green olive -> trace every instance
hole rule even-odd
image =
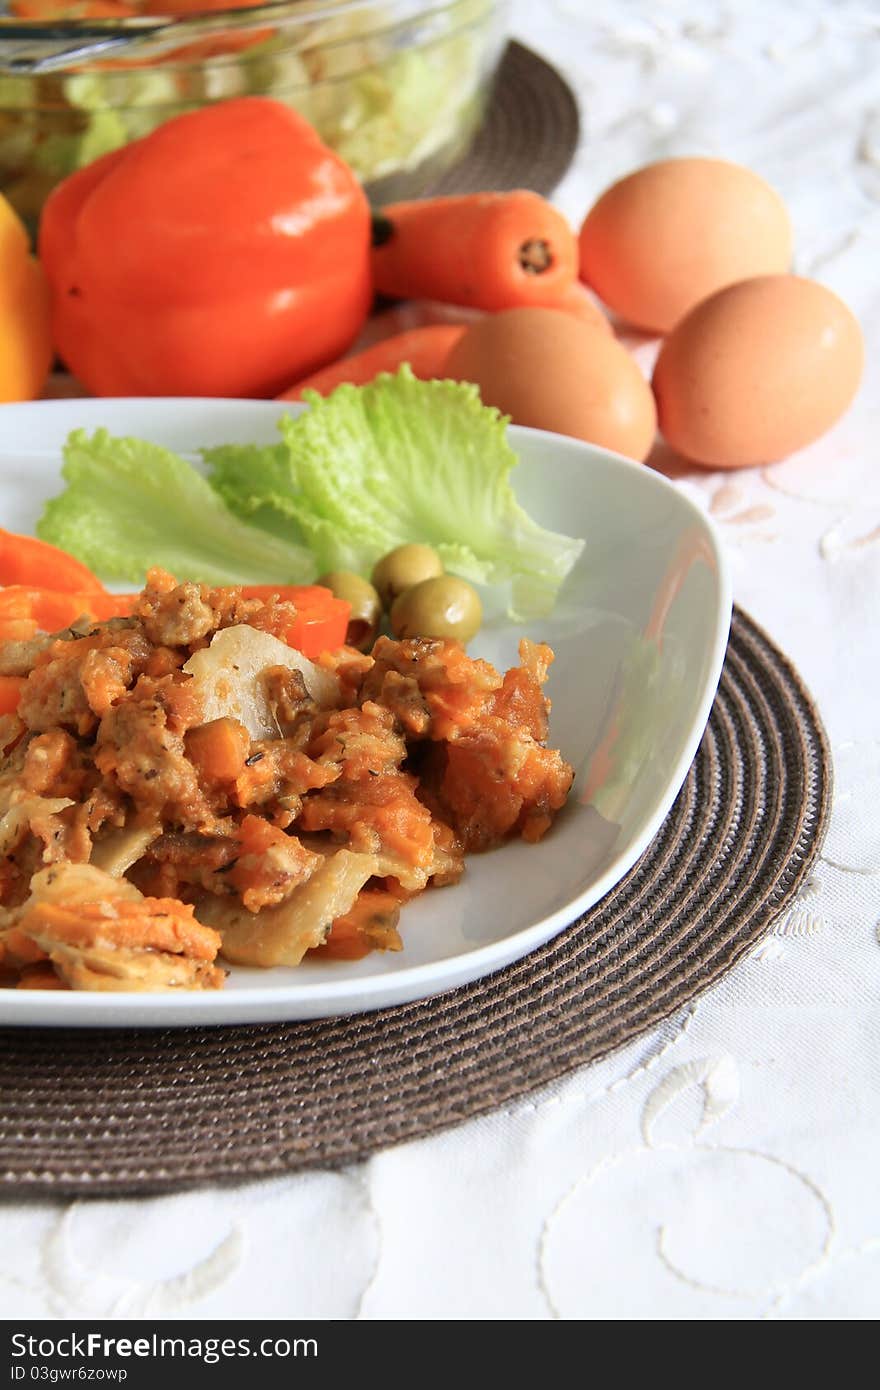
[[[400,595],[394,603],[391,612],[391,627],[396,638],[424,637],[453,638],[465,644],[479,631],[482,618],[482,608],[479,596],[473,588],[463,580],[449,574],[426,579]]]
[[[362,650],[367,650],[372,643],[378,630],[382,611],[379,596],[372,584],[354,572],[344,571],[334,571],[319,577],[317,584],[330,589],[336,597],[349,603],[351,609],[346,639],[348,644]]]
[[[376,563],[371,576],[373,584],[378,592],[384,608],[389,610],[398,596],[423,581],[444,574],[444,568],[441,558],[433,548],[425,544],[412,543],[399,546],[387,554]]]

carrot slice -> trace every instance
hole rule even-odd
[[[40,588],[102,595],[106,592],[102,584],[86,566],[64,551],[41,540],[0,529],[0,585],[31,585]]]
[[[311,659],[319,656],[324,652],[336,651],[345,644],[350,613],[350,605],[340,600],[335,600],[339,607],[337,612],[298,612],[294,620],[275,633],[286,644]]]
[[[300,401],[306,389],[316,390],[323,397],[343,383],[361,385],[369,383],[381,372],[395,372],[406,362],[419,380],[429,380],[443,376],[446,358],[465,330],[465,324],[433,324],[414,328],[380,341],[358,353],[333,363],[292,385],[278,399]]]
[[[291,647],[311,659],[326,651],[336,651],[345,643],[351,608],[347,602],[337,598],[324,586],[287,586],[255,585],[241,587],[242,597],[267,600],[273,597],[292,604],[297,609],[294,618],[272,629],[274,635]]]
[[[132,596],[109,594],[102,590],[98,593],[48,589],[19,584],[10,584],[0,589],[0,639],[9,640],[31,637],[38,631],[57,632],[84,616],[100,621],[130,613],[133,600]],[[33,627],[33,631],[26,633],[16,625],[29,622]]]
[[[432,300],[492,311],[524,305],[544,305],[576,280],[578,272],[578,250],[574,233],[563,215],[539,195],[526,189],[509,192],[480,193],[399,203],[385,207],[374,221],[373,273],[374,287],[381,293],[398,298]]]

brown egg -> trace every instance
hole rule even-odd
[[[652,446],[656,430],[656,411],[649,386],[627,351],[603,330],[555,309],[520,308],[489,315],[470,327],[453,348],[444,366],[446,376],[477,383],[483,401],[510,415],[515,423],[574,436],[642,461]]]
[[[668,332],[697,303],[724,286],[743,279],[789,270],[793,238],[786,208],[774,190],[755,173],[739,165],[712,158],[680,158],[657,162],[634,172],[605,191],[588,214],[580,230],[580,276],[610,308],[632,325],[658,333]]]
[[[693,309],[664,342],[652,376],[661,432],[672,447],[695,462],[720,468],[742,467],[775,461],[815,440],[834,424],[853,399],[861,377],[864,353],[862,333],[852,313],[834,293],[813,281],[786,275],[750,279],[722,290]]]

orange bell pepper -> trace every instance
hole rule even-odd
[[[0,195],[0,402],[10,402],[33,399],[40,393],[48,375],[52,359],[48,287],[43,269],[31,255],[28,236],[24,226],[8,202]]]
[[[38,248],[52,288],[54,342],[69,368],[92,393],[101,395],[273,396],[294,380],[341,355],[358,334],[370,304],[370,219],[366,197],[352,172],[296,112],[270,98],[244,96],[176,117],[145,137],[74,173],[54,190],[43,209]]]
[[[291,647],[311,659],[326,651],[335,651],[345,643],[351,610],[348,602],[335,597],[329,589],[316,585],[294,586],[255,585],[241,587],[242,597],[266,599],[274,597],[294,605],[297,610],[292,622],[278,628],[273,634]]]

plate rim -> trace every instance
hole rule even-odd
[[[612,462],[647,480],[689,512],[708,538],[717,574],[718,593],[712,642],[703,689],[690,731],[654,811],[598,879],[562,907],[497,941],[432,962],[369,976],[303,984],[246,986],[230,991],[188,991],[147,994],[138,991],[86,992],[0,991],[0,1027],[15,1026],[114,1028],[225,1026],[324,1019],[420,1002],[491,975],[547,942],[604,898],[637,862],[666,818],[685,780],[706,727],[719,682],[727,646],[733,606],[731,572],[717,526],[689,495],[658,471],[608,449],[556,433],[509,424],[510,441],[515,451],[518,438],[553,442],[554,447]],[[275,417],[304,408],[293,403],[240,398],[158,397],[64,398],[7,404],[0,412],[0,457],[4,419],[13,411],[18,415],[60,413],[79,404],[98,410],[201,407],[247,410]]]

